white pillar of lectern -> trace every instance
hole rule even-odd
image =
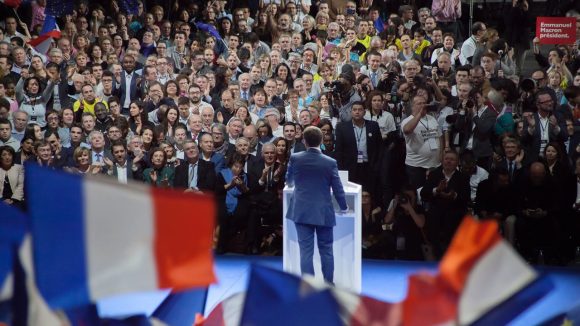
[[[348,178],[341,178],[345,192],[347,203],[349,207],[349,212],[342,215],[336,214],[336,225],[333,230],[334,236],[333,250],[334,256],[334,282],[336,286],[360,293],[361,289],[361,243],[362,189],[361,185],[346,181]],[[295,190],[286,186],[283,192],[283,210],[284,214],[283,225],[283,270],[300,276],[300,255],[296,229],[293,221],[286,218],[286,214],[288,210],[288,205],[291,201]],[[315,275],[317,279],[323,280],[317,243],[315,237],[314,244],[314,265]],[[340,212],[338,205],[333,197],[335,212]]]

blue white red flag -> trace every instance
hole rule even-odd
[[[42,54],[47,54],[51,47],[53,40],[61,37],[61,32],[56,22],[56,17],[47,15],[45,18],[44,24],[41,32],[39,36],[28,41],[29,44],[34,47],[36,51]]]
[[[137,184],[123,186],[107,178],[89,178],[45,169],[32,164],[27,166],[26,188],[33,241],[34,262],[37,286],[51,308],[65,310],[95,302],[100,299],[119,294],[171,288],[176,291],[197,287],[204,287],[215,281],[213,268],[212,243],[215,214],[215,205],[212,196],[187,194],[176,191],[152,188]]]

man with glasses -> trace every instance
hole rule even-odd
[[[540,89],[535,96],[535,101],[537,112],[523,112],[524,122],[524,134],[522,138],[522,144],[529,149],[530,161],[536,161],[538,157],[543,156],[544,150],[548,143],[555,142],[562,144],[568,139],[565,124],[565,120],[560,116],[559,112],[554,112],[555,106],[555,97],[552,90],[546,89]]]
[[[161,56],[160,55],[156,61],[157,79],[156,79],[161,85],[165,85],[169,80],[173,79],[173,74],[171,74],[168,70],[168,63],[167,58]]]

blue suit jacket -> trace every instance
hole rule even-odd
[[[338,203],[341,209],[345,210],[347,207],[344,190],[338,174],[337,161],[323,154],[317,149],[310,148],[306,151],[293,154],[290,158],[286,176],[287,184],[295,187],[294,198],[289,207],[287,217],[297,223],[325,226],[334,226],[336,223],[335,215],[331,195],[331,188]]]

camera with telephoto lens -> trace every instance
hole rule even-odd
[[[341,94],[343,91],[344,87],[343,83],[339,80],[336,80],[332,82],[326,82],[324,83],[324,87],[325,91]]]

